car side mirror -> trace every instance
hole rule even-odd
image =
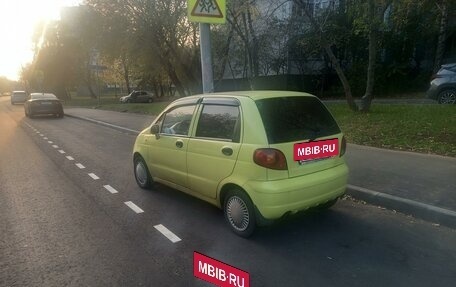
[[[152,125],[150,132],[151,130],[151,134],[155,134],[157,140],[158,138],[159,140],[159,125],[157,124],[153,124],[155,125]]]

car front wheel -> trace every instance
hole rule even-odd
[[[245,192],[239,189],[234,189],[229,191],[225,198],[224,203],[224,214],[226,220],[233,232],[242,237],[246,238],[252,235],[254,231],[256,226],[256,222],[254,209],[253,204],[251,200]]]
[[[135,178],[137,183],[141,188],[146,189],[150,188],[152,184],[152,179],[149,172],[148,168],[144,160],[141,156],[137,155],[139,156],[135,156],[134,161],[134,170]]]
[[[438,98],[438,103],[441,104],[455,104],[456,102],[456,89],[447,89],[439,93]]]

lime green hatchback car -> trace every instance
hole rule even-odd
[[[135,178],[140,187],[149,189],[154,181],[165,184],[222,208],[227,222],[235,233],[244,237],[251,236],[257,224],[264,225],[284,216],[318,206],[331,207],[346,190],[348,169],[343,156],[346,148],[345,138],[335,120],[321,101],[310,94],[285,91],[244,91],[197,95],[179,99],[171,103],[153,122],[151,126],[139,133],[134,146],[133,157]]]

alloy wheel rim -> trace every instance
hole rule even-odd
[[[136,166],[136,177],[139,183],[143,186],[146,184],[147,180],[147,176],[145,167],[143,163],[142,162],[138,162]]]
[[[233,196],[228,201],[226,206],[227,210],[226,214],[231,225],[238,231],[245,231],[249,225],[250,219],[248,209],[246,204],[241,198],[237,196]]]
[[[456,100],[456,93],[451,91],[450,91],[443,93],[442,97],[442,101],[441,102],[445,104],[454,104]]]

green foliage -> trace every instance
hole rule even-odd
[[[328,104],[328,107],[346,135],[348,142],[363,145],[385,148],[402,150],[451,156],[456,156],[456,117],[454,117],[454,107],[443,105],[395,105],[381,104],[373,105],[369,113],[354,113],[350,111],[346,105],[338,104]]]

